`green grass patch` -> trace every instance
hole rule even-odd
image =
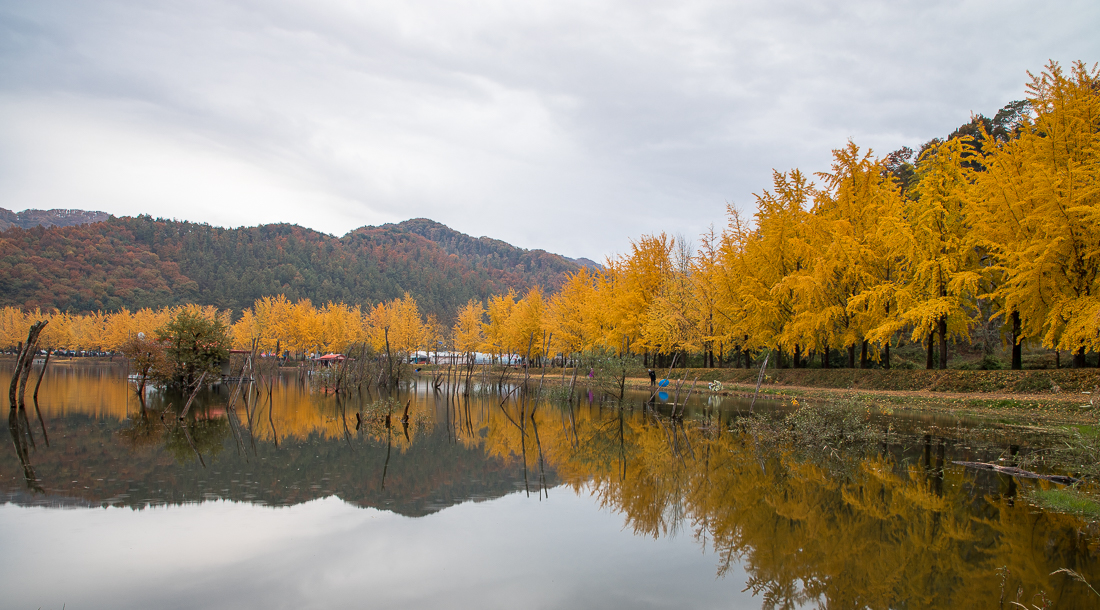
[[[1056,512],[1071,514],[1094,520],[1100,520],[1100,503],[1091,497],[1071,488],[1060,489],[1040,490],[1030,494],[1034,503],[1045,509]]]
[[[1089,438],[1096,438],[1100,437],[1100,426],[1094,425],[1076,425],[1072,426],[1084,437]]]

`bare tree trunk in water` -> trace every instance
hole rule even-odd
[[[393,369],[392,354],[388,337],[388,327],[384,328],[385,342],[387,365],[387,373],[386,388],[390,387],[392,383]]]
[[[16,367],[12,374],[12,378],[9,393],[10,408],[17,408],[17,396],[19,406],[22,406],[27,377],[33,364],[33,360],[37,347],[40,334],[48,321],[39,321],[32,325],[29,330],[26,343],[21,350],[17,358]]]
[[[45,357],[43,367],[38,377],[35,387],[33,395],[33,400],[37,406],[38,395],[40,386],[46,371],[51,356],[52,350],[47,350],[47,353]]]

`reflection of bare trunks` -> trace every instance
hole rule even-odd
[[[938,442],[935,468],[934,473],[934,491],[937,496],[942,497],[943,493],[944,469],[945,445],[943,439]]]
[[[12,408],[9,412],[9,429],[21,464],[23,468],[25,481],[30,489],[39,492],[44,492],[38,481],[34,468],[30,461],[29,453],[30,449],[28,439],[33,440],[32,433],[27,422],[25,410]]]
[[[277,451],[278,448],[278,436],[273,419],[273,402],[270,392],[269,394],[269,402],[268,407],[269,423],[273,434],[274,444]]]
[[[199,459],[201,465],[205,469],[205,462],[201,454],[198,450],[189,431],[189,426],[187,421],[183,421],[181,424],[184,435],[191,448]]]
[[[390,459],[392,443],[392,434],[391,430],[387,425],[387,449],[381,483],[381,490],[385,490],[385,481],[388,468],[388,464]]]
[[[543,452],[540,437],[539,438],[537,423],[534,416],[534,410],[531,411],[530,417],[538,451],[539,471],[539,484],[540,500],[544,492],[548,499],[548,493],[545,474]]]
[[[1081,482],[1081,480],[1074,477],[1059,475],[1048,475],[1033,472],[1014,467],[1005,467],[989,463],[979,462],[952,461],[952,463],[970,468],[991,470],[1012,476],[1018,477],[1049,480],[1058,483],[1069,485]]]
[[[43,434],[46,445],[46,448],[50,446],[47,429],[44,423],[43,417],[37,401],[37,389],[34,398],[34,404],[38,420],[42,429]]]

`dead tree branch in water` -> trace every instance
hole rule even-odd
[[[752,414],[754,411],[754,407],[759,391],[762,382],[764,378],[766,369],[770,356],[770,352],[764,356],[765,358],[759,373],[753,399],[750,405],[749,413]]]
[[[39,389],[46,371],[52,353],[52,349],[48,349],[44,361],[42,370],[41,370],[37,380],[33,394],[33,400],[37,407],[37,404]]]
[[[9,402],[12,409],[22,405],[26,381],[33,363],[33,358],[37,348],[40,335],[48,321],[40,321],[31,325],[28,332],[27,341],[17,357],[16,367],[13,374],[9,390]]]
[[[196,383],[193,391],[181,413],[179,419],[184,419],[188,413],[192,403],[197,395],[197,394],[202,387],[202,383],[207,373],[204,371]]]

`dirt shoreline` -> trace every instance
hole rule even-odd
[[[783,399],[796,399],[800,402],[820,402],[854,398],[894,410],[945,413],[962,416],[1003,420],[1007,418],[1041,426],[1100,423],[1100,391],[1063,388],[1042,392],[1016,392],[1008,390],[978,391],[952,391],[937,389],[891,389],[868,387],[833,387],[784,383],[783,370],[775,374],[770,373],[759,387],[760,398]],[[715,375],[712,369],[696,369],[684,374],[682,369],[671,377],[670,388],[683,381],[680,393],[686,393],[695,378],[700,377],[695,392],[713,393],[707,386],[714,377],[723,383],[719,395],[751,399],[756,389],[755,378],[749,383],[736,378],[742,375]],[[1080,378],[1073,385],[1080,387],[1092,379],[1100,383],[1100,372],[1094,369],[1084,374],[1074,373],[1069,376]],[[628,388],[643,390],[651,388],[649,378],[627,378]],[[1015,377],[1046,376],[1055,371],[1013,371]],[[972,376],[988,376],[986,371],[957,371]]]

